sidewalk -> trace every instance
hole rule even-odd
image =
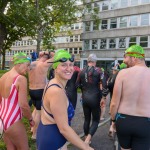
[[[114,150],[114,144],[113,142],[108,135],[109,128],[110,124],[109,120],[107,123],[102,126],[100,126],[94,135],[92,139],[92,143],[91,146],[96,150]],[[75,116],[72,122],[72,127],[78,134],[79,135],[83,134],[83,125],[84,117],[82,107],[80,101],[80,96],[81,94],[78,95],[78,99],[77,106]],[[109,118],[108,109],[109,111],[109,102],[107,102],[106,113],[105,117],[106,119],[104,121]],[[77,150],[79,149],[74,146],[70,144],[68,147],[69,150]]]

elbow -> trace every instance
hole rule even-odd
[[[68,132],[68,126],[70,129],[70,126],[69,125],[65,125],[61,127],[59,127],[59,129],[60,133],[65,136]]]

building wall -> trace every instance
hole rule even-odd
[[[81,38],[83,41],[83,50],[81,54],[82,66],[84,66],[84,62],[87,58],[90,53],[95,53],[100,61],[106,60],[107,61],[119,59],[117,60],[123,60],[123,53],[130,45],[134,44],[138,44],[144,47],[146,55],[146,60],[150,62],[150,0],[144,1],[146,0],[126,0],[126,4],[122,4],[123,0],[95,1],[86,0],[87,8],[86,14],[83,20],[83,32]],[[99,21],[96,25],[96,23],[91,15],[93,11],[93,7],[100,11],[97,14],[97,18]]]

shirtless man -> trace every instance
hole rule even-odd
[[[150,77],[150,69],[146,66],[144,58],[145,58],[144,51],[142,47],[138,45],[133,45],[126,50],[124,56],[124,61],[127,65],[129,68],[121,70],[117,76],[114,88],[113,95],[110,108],[112,121],[116,122],[115,123],[118,139],[120,144],[122,148],[122,150],[149,150],[150,148],[150,83],[149,85]]]
[[[35,107],[35,108],[32,114],[33,118],[35,122],[35,126],[32,129],[33,134],[32,137],[34,139],[36,139],[36,131],[40,120],[41,104],[42,97],[45,85],[46,85],[47,81],[47,73],[49,66],[50,68],[51,63],[47,63],[48,61],[52,61],[51,56],[55,55],[54,54],[53,52],[49,53],[50,52],[46,52],[42,51],[44,52],[40,52],[39,56],[39,60],[31,63],[31,67],[29,73],[29,93],[32,100],[32,102]]]

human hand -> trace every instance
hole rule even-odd
[[[34,120],[32,119],[30,120],[29,121],[30,127],[33,127],[35,124]]]
[[[106,103],[105,100],[106,99],[102,99],[100,102],[100,107],[104,107]]]
[[[85,150],[94,150],[94,148],[90,147],[89,145],[88,148]]]
[[[112,127],[114,132],[116,132],[116,126],[115,122],[112,122]]]
[[[86,145],[85,149],[82,150],[94,150],[92,147],[91,148],[87,142]]]

